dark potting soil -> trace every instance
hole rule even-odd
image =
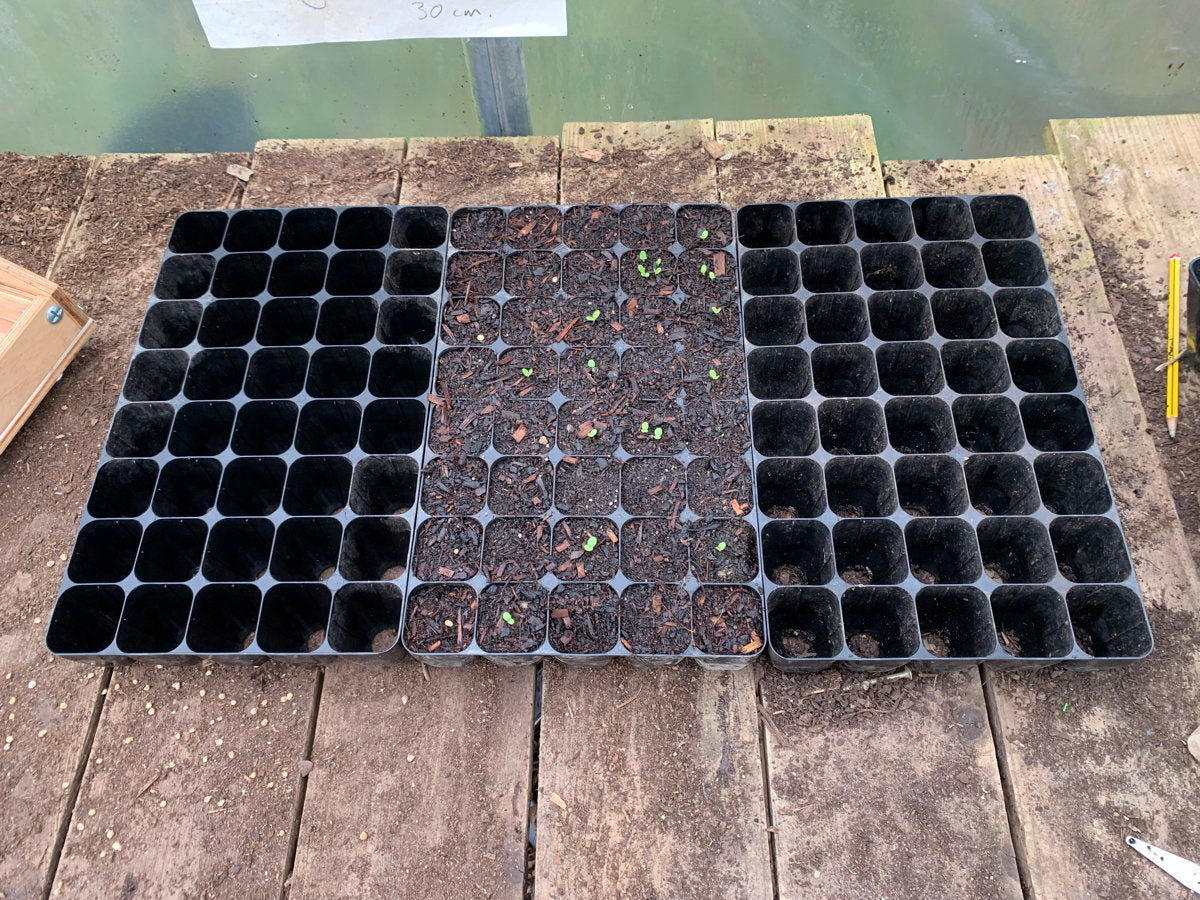
[[[948,636],[943,632],[928,632],[922,635],[923,643],[925,647],[932,655],[940,657],[948,657],[951,653],[951,645]]]
[[[684,426],[682,412],[677,403],[667,400],[647,400],[631,404],[627,409],[620,442],[626,451],[634,455],[678,454],[684,450]]]
[[[616,525],[610,520],[602,518],[584,518],[566,517],[554,525],[553,568],[555,575],[565,581],[606,581],[616,576],[619,564],[619,539]]]
[[[669,245],[674,242],[676,236],[675,213],[667,204],[635,204],[625,207],[620,213],[620,237],[623,244],[636,250]]]
[[[681,309],[676,300],[669,296],[632,296],[622,304],[620,312],[621,338],[632,346],[661,346],[667,343],[683,340],[685,333],[682,326]]]
[[[505,653],[526,653],[534,651],[543,643],[547,628],[547,591],[536,583],[489,584],[480,595],[476,638],[481,649],[486,652]]]
[[[559,410],[558,442],[562,450],[568,454],[584,456],[589,455],[611,454],[617,448],[625,420],[625,405],[623,401],[604,398],[600,399],[568,401]]]
[[[689,505],[696,514],[703,516],[743,516],[749,511],[751,503],[751,474],[748,466],[742,457],[700,457],[688,464],[687,473],[687,489]]]
[[[635,296],[650,295],[669,295],[674,291],[678,281],[676,257],[668,250],[661,247],[624,253],[620,261],[620,279],[623,289],[628,293]]]
[[[548,572],[550,565],[550,525],[540,518],[520,517],[516,518],[497,518],[488,524],[484,543],[483,570],[490,581],[536,581]]]
[[[550,594],[549,617],[549,639],[554,649],[566,653],[603,653],[612,650],[618,640],[618,599],[614,590],[607,584],[561,584]]]
[[[621,465],[617,460],[606,457],[578,456],[563,457],[557,468],[555,487],[555,503],[560,512],[574,514],[607,514],[617,511],[621,481]]]
[[[619,272],[617,256],[610,250],[599,250],[587,251],[581,250],[570,252],[564,257],[562,281],[564,290],[578,297],[599,296],[615,293],[619,285]]]
[[[487,487],[487,463],[479,457],[468,457],[457,459],[438,457],[425,464],[422,487],[421,506],[427,514],[440,516],[477,514],[484,506]]]
[[[643,399],[673,399],[682,387],[685,370],[684,361],[675,346],[632,348],[621,357],[621,374],[623,384],[637,396]]]
[[[620,374],[619,359],[615,351],[607,348],[582,348],[568,348],[562,355],[559,377],[559,390],[568,398],[583,398],[613,395],[618,386]]]
[[[560,306],[561,326],[555,339],[574,345],[609,347],[618,336],[619,327],[617,303],[614,299],[594,297],[564,299]]]
[[[690,526],[690,544],[692,568],[700,580],[707,582],[738,583],[748,581],[756,577],[758,573],[757,544],[756,533],[752,525],[741,519],[715,519],[696,522]]]
[[[475,456],[486,450],[491,439],[494,405],[490,403],[474,407],[469,406],[467,402],[456,399],[453,406],[449,405],[444,398],[434,394],[430,399],[433,408],[429,439],[430,449],[434,452],[455,457]]]
[[[855,633],[847,636],[847,644],[852,653],[860,657],[867,658],[878,658],[881,653],[881,645],[875,637],[865,633]]]
[[[621,493],[622,505],[631,515],[660,516],[678,516],[684,506],[686,499],[684,465],[677,460],[667,457],[647,457],[626,460],[621,467]]]
[[[551,251],[528,250],[510,253],[505,260],[504,288],[511,294],[521,296],[552,296],[560,287],[562,268],[560,256]]]
[[[619,215],[617,211],[607,206],[594,206],[583,205],[570,208],[565,212],[562,231],[563,243],[570,248],[609,248],[614,246],[617,240]]]
[[[499,385],[502,396],[530,399],[548,398],[558,386],[558,356],[552,349],[539,347],[520,347],[501,352],[498,362],[500,381]]]
[[[813,658],[817,655],[814,646],[816,639],[816,635],[810,631],[797,628],[785,628],[778,633],[772,632],[772,641],[777,652],[784,656],[797,659]]]
[[[510,298],[503,307],[501,318],[501,338],[505,343],[516,346],[526,345],[545,346],[557,341],[562,328],[560,301],[552,297],[533,297],[529,298]]]
[[[689,397],[685,401],[685,422],[688,445],[692,453],[699,455],[728,455],[734,453],[743,453],[750,448],[750,440],[745,403],[720,400],[714,397]]]
[[[689,566],[687,529],[678,520],[663,518],[634,518],[623,524],[621,538],[622,570],[630,580],[647,582],[658,581],[662,582],[679,581],[686,577]]]
[[[459,297],[450,301],[444,309],[441,327],[441,338],[444,343],[455,345],[486,345],[495,341],[499,333],[500,307],[495,301],[473,297],[467,298]]]
[[[465,251],[451,255],[447,269],[447,288],[453,296],[487,296],[498,292],[502,286],[504,275],[504,261],[500,253],[489,251]]]
[[[695,298],[716,302],[735,294],[737,287],[736,264],[731,254],[723,250],[696,249],[685,251],[680,257],[677,264],[681,289]]]
[[[461,652],[469,645],[475,629],[478,600],[474,591],[469,585],[420,585],[412,591],[408,600],[405,640],[410,649],[420,652]]]
[[[694,633],[696,648],[703,652],[721,655],[747,654],[757,652],[763,645],[762,603],[757,593],[747,588],[738,586],[702,586],[693,595]]]
[[[509,212],[505,240],[513,249],[538,249],[552,247],[558,245],[562,222],[562,215],[556,208],[544,206],[526,206],[516,208]]]
[[[675,585],[659,584],[635,584],[627,588],[621,597],[620,631],[622,644],[631,652],[645,654],[676,654],[684,652],[691,645],[692,617],[691,601],[686,592]]]
[[[718,206],[696,204],[681,207],[677,214],[677,240],[686,249],[701,247],[717,248],[726,246],[731,243],[733,234],[732,215],[730,211]]]
[[[707,395],[718,399],[738,400],[745,395],[746,385],[742,349],[740,345],[713,343],[705,346],[689,347],[684,356],[687,362],[684,379],[689,395]]]
[[[706,299],[685,298],[679,311],[681,327],[677,340],[702,347],[717,344],[727,344],[741,341],[740,305],[736,294]]]
[[[501,458],[492,464],[488,493],[488,502],[492,511],[499,515],[542,515],[550,509],[553,492],[553,468],[551,462],[543,457],[514,456]]]
[[[556,438],[557,412],[552,404],[544,400],[507,400],[499,404],[494,415],[493,442],[498,451],[505,454],[547,454],[553,446]]]
[[[431,518],[420,525],[414,546],[415,576],[424,581],[461,581],[472,577],[479,571],[480,551],[483,535],[481,526],[476,520],[461,517]]]
[[[505,216],[503,210],[492,208],[466,208],[458,210],[454,215],[451,225],[451,242],[456,248],[468,250],[483,250],[500,248],[505,228]]]

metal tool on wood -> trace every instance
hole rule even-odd
[[[1128,845],[1152,862],[1177,881],[1194,893],[1200,894],[1200,865],[1164,850],[1132,836],[1127,836],[1125,840]]]

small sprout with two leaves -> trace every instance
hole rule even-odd
[[[708,275],[709,279],[715,281],[717,276],[716,275],[715,271],[714,271],[709,270]]]
[[[584,551],[589,553],[594,551],[598,543],[598,539],[594,536],[590,536],[583,542],[582,548]]]
[[[511,613],[507,610],[501,613],[501,617],[505,623],[511,626],[515,625],[515,619]]]
[[[727,548],[727,544],[725,541],[717,542],[715,549],[719,552],[724,552]]]
[[[705,275],[708,271],[708,267],[706,263],[701,265],[699,270],[701,275]]]
[[[713,313],[719,315],[723,307],[719,306],[711,306],[710,308]]]
[[[587,366],[590,370],[595,371],[596,369],[596,361],[593,359],[587,359]]]
[[[653,434],[653,440],[661,440],[664,432],[662,427],[655,427]]]
[[[640,433],[645,434],[649,432],[649,421],[643,421],[640,426]]]
[[[595,323],[600,318],[601,312],[599,309],[595,309],[584,318],[590,323]]]
[[[591,438],[595,438],[598,434],[598,428],[592,428],[587,432],[586,437]]]
[[[661,257],[654,260],[653,267],[646,266],[649,256],[645,250],[641,250],[638,254],[639,262],[637,266],[637,270],[640,276],[647,279],[654,275],[658,275],[662,273],[662,261]]]
[[[699,232],[699,239],[704,240],[708,238],[710,233],[708,229],[705,229]]]
[[[714,369],[710,369],[708,372],[710,379],[715,381],[719,379],[720,377],[719,373]]]
[[[521,368],[520,370],[521,374],[525,377],[530,377],[534,374],[534,370],[531,368]]]

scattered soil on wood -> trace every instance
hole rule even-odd
[[[5,258],[40,275],[45,275],[67,224],[78,207],[83,194],[86,175],[91,162],[89,157],[64,155],[36,157],[23,156],[13,153],[0,153],[0,247]]]
[[[566,653],[603,653],[613,650],[618,638],[618,598],[613,588],[603,584],[577,584],[558,586],[550,595],[550,641],[555,650]]]
[[[328,149],[282,141],[266,147],[257,147],[253,158],[254,174],[246,186],[242,206],[305,206],[395,204],[404,154],[402,143],[397,141],[394,146],[366,146],[341,142]]]
[[[460,652],[469,646],[475,627],[479,602],[474,590],[466,585],[422,585],[415,588],[409,596],[405,638],[407,645],[413,650],[421,652]]]
[[[540,647],[545,638],[547,626],[547,591],[536,583],[489,584],[481,593],[476,635],[480,648],[486,652],[505,653],[529,653]]]
[[[441,205],[484,204],[515,205],[535,200],[552,201],[559,156],[557,142],[550,138],[533,145],[530,139],[520,141],[480,138],[472,139],[411,142],[404,166],[401,199],[405,203],[428,203]]]

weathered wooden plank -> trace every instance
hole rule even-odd
[[[308,736],[316,670],[284,667],[166,667],[116,666],[96,731],[53,886],[54,896],[274,896],[284,878],[299,779],[297,771]],[[226,173],[227,165],[248,163],[246,155],[104,156],[57,269],[60,281],[82,299],[101,323],[96,337],[80,359],[92,355],[91,366],[74,365],[67,375],[85,374],[90,384],[76,416],[92,423],[95,433],[75,473],[76,502],[81,504],[98,445],[119,387],[173,217],[185,209],[221,206],[240,195],[240,183]]]
[[[532,136],[516,138],[413,138],[409,142],[400,191],[401,203],[446,205],[481,204],[516,205],[546,196],[547,171],[558,169],[558,143],[555,137]]]
[[[1062,309],[1138,575],[1149,604],[1157,645],[1150,659],[1127,669],[1093,673],[1050,671],[988,678],[993,721],[1005,767],[1016,840],[1030,895],[1039,898],[1127,898],[1187,896],[1186,891],[1121,843],[1131,833],[1191,858],[1200,857],[1200,823],[1194,813],[1195,763],[1184,746],[1200,705],[1200,668],[1193,649],[1200,586],[1134,383],[1087,232],[1095,238],[1110,226],[1077,207],[1065,169],[1055,156],[987,160],[886,163],[894,194],[1016,192],[1030,200]],[[1129,233],[1110,232],[1128,255],[1142,232],[1132,227]],[[1106,215],[1123,215],[1127,194],[1106,205]],[[1195,184],[1200,175],[1176,171],[1172,177]],[[1130,209],[1131,222],[1149,214]]]
[[[520,898],[524,881],[534,700],[534,670],[474,665],[463,669],[426,671],[415,661],[408,659],[386,667],[330,666],[325,677],[290,894],[291,898],[361,898],[446,895]],[[540,142],[523,139],[481,142],[472,152],[481,166],[510,161],[514,147],[523,160],[521,202],[556,202],[558,193],[557,152],[544,153]],[[443,202],[453,205],[493,201],[494,184],[452,184],[444,178],[433,184],[401,186],[403,204]],[[444,149],[425,142],[426,159],[447,159]]]
[[[809,676],[787,675],[767,666],[759,686],[767,727],[765,739],[779,897],[924,896],[931,892],[952,896],[1020,898],[1020,888],[980,680],[976,669],[935,678],[925,676],[862,687],[865,676],[833,671]],[[795,200],[881,196],[885,192],[869,117],[845,117],[717,123],[717,133],[735,155],[718,169],[722,196],[741,203],[766,199]]]
[[[721,144],[718,177],[721,201],[734,206],[755,202],[874,196],[881,194],[880,162],[876,154],[872,120],[865,114],[798,119],[770,119],[717,122],[716,133]]]
[[[384,138],[367,140],[334,140],[330,139],[292,140],[271,139],[258,142],[255,147],[252,166],[254,173],[244,191],[242,206],[294,206],[391,204],[396,202],[405,149],[404,138]]]
[[[772,887],[753,671],[710,672],[688,664],[665,670],[639,669],[620,663],[597,669],[579,669],[550,662],[543,667],[543,706],[540,736],[538,817],[535,896],[542,899],[626,896],[770,898]],[[565,124],[562,198],[564,203],[715,199],[714,164],[702,145],[712,137],[710,120],[665,123]],[[591,160],[571,156],[586,137],[590,147],[605,147],[606,168],[598,174]]]

